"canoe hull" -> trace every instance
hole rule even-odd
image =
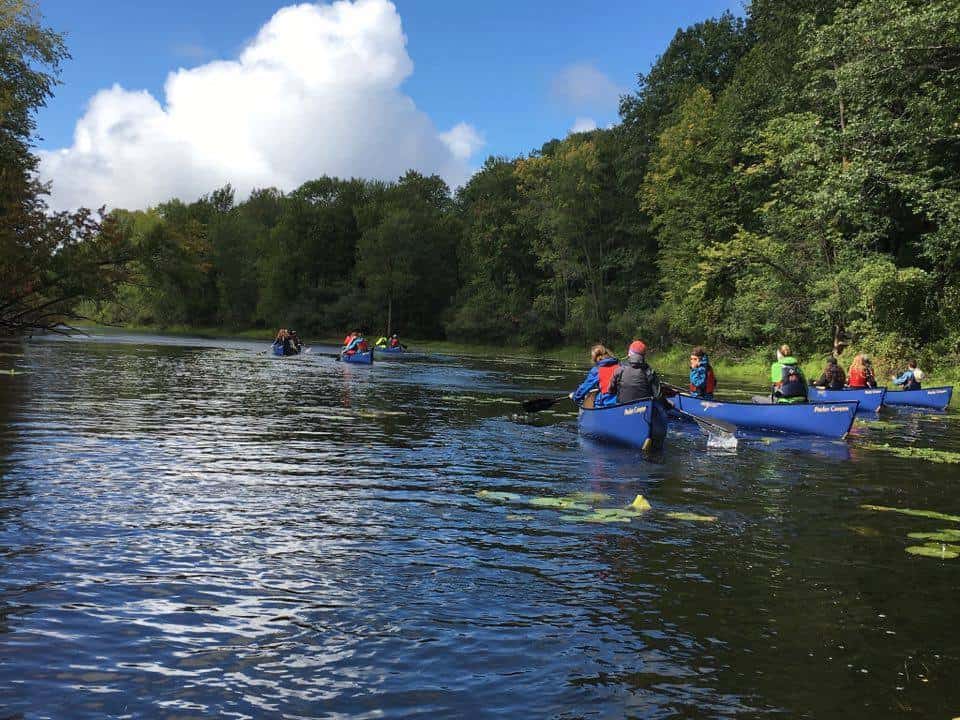
[[[300,352],[285,353],[283,346],[272,346],[272,355],[280,357],[288,357],[295,356],[300,354]]]
[[[613,444],[636,447],[643,447],[647,440],[652,438],[655,443],[662,443],[665,427],[665,417],[660,409],[655,407],[652,400],[642,400],[630,403],[601,408],[581,408],[578,422],[580,434],[590,439]]]
[[[344,362],[352,364],[373,365],[373,351],[368,351],[366,352],[358,352],[352,355],[343,355],[340,359]]]
[[[835,390],[821,389],[810,387],[809,392],[810,401],[825,402],[840,402],[859,401],[858,412],[877,412],[883,403],[887,392],[886,388],[871,388]]]
[[[680,409],[697,417],[721,419],[734,424],[743,429],[758,431],[769,431],[836,438],[844,438],[851,428],[859,405],[858,401],[846,402],[818,402],[791,404],[760,404],[708,401],[681,394],[674,399]]]
[[[890,406],[902,406],[926,408],[942,410],[946,409],[952,399],[953,386],[946,386],[907,391],[890,390],[885,394],[884,404]]]
[[[403,348],[376,347],[375,349],[377,353],[389,355],[401,355],[405,352]]]

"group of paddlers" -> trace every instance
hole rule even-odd
[[[789,345],[782,345],[777,351],[777,360],[772,364],[770,377],[772,397],[774,401],[784,403],[806,402],[808,398],[808,384],[796,358],[792,356]],[[856,354],[846,374],[833,354],[827,359],[826,366],[819,377],[809,385],[822,389],[836,390],[877,388],[878,384],[871,360],[867,354]],[[918,390],[922,388],[921,382],[925,376],[915,360],[911,360],[906,370],[900,375],[891,377],[891,381],[905,390]]]
[[[605,407],[649,398],[658,399],[669,397],[679,392],[679,388],[661,383],[656,373],[646,362],[647,346],[642,340],[634,340],[628,348],[626,362],[622,363],[602,344],[595,345],[591,350],[592,367],[581,385],[569,397],[580,406],[588,395],[592,395],[593,407]],[[779,347],[770,370],[771,402],[782,403],[806,402],[808,398],[808,383],[797,359],[792,355],[790,347],[785,344]],[[870,358],[864,354],[857,354],[846,375],[835,357],[830,357],[821,376],[809,384],[815,387],[836,390],[878,387]],[[703,347],[698,346],[691,351],[689,362],[689,394],[712,401],[717,382],[715,372]],[[907,370],[900,375],[891,378],[892,382],[906,390],[920,390],[924,374],[915,361],[910,361]]]
[[[358,353],[365,353],[370,351],[370,347],[368,342],[365,337],[365,331],[359,329],[355,329],[344,338],[340,355],[354,355]],[[383,337],[379,338],[376,343],[377,347],[389,348],[393,349],[406,347],[400,342],[398,333],[394,332],[388,337]]]
[[[303,350],[303,344],[298,334],[295,330],[291,330],[284,328],[280,328],[272,345],[275,350],[281,350],[283,355],[294,355],[298,354]]]

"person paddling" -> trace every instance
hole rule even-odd
[[[863,354],[856,354],[848,372],[848,387],[857,389],[872,388],[877,386],[875,377],[869,357]]]
[[[594,364],[579,387],[568,396],[577,404],[581,405],[588,394],[594,391],[599,391],[594,401],[594,407],[603,407],[616,404],[617,400],[616,394],[610,392],[610,383],[614,373],[619,365],[619,362],[603,344],[597,344],[591,350],[591,360]]]
[[[830,356],[822,374],[813,384],[817,387],[823,389],[836,390],[840,390],[844,389],[845,383],[845,374],[836,357]]]
[[[777,350],[777,361],[771,364],[770,379],[772,386],[772,399],[778,403],[801,403],[807,401],[807,385],[802,371],[797,360],[792,354],[788,345],[784,344]]]
[[[716,382],[714,371],[709,362],[708,356],[704,348],[696,346],[691,353],[690,358],[689,386],[692,396],[707,400],[712,400]]]
[[[902,390],[918,390],[922,389],[921,381],[924,379],[925,375],[922,370],[918,367],[916,360],[911,360],[906,371],[898,377],[892,377],[892,380],[895,385],[902,386]]]
[[[365,352],[367,348],[367,343],[360,329],[355,329],[344,341],[344,346],[340,355],[354,355],[358,352]]]
[[[646,399],[654,399],[650,420],[650,435],[643,444],[643,450],[648,450],[652,447],[660,448],[666,435],[667,418],[666,413],[666,404],[662,397],[662,389],[660,380],[657,374],[646,362],[647,346],[642,340],[635,340],[628,348],[627,361],[615,370],[610,385],[610,393],[616,396],[616,404],[624,404]]]

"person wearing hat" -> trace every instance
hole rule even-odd
[[[661,393],[660,382],[655,372],[646,362],[645,356],[647,348],[644,342],[639,339],[629,345],[627,362],[623,364],[614,372],[610,386],[610,393],[616,396],[617,403],[621,404],[643,399],[659,398]]]
[[[594,400],[594,407],[603,407],[616,404],[617,400],[616,393],[610,391],[610,383],[613,375],[620,363],[603,344],[597,344],[591,350],[591,359],[594,364],[581,385],[568,396],[579,406],[590,392],[597,391],[597,396]]]
[[[662,397],[661,384],[657,374],[646,362],[647,347],[642,340],[635,340],[628,348],[627,362],[619,367],[614,373],[611,382],[610,392],[615,395],[617,404],[622,404],[647,399],[654,399],[650,421],[650,435],[643,444],[643,450],[647,451],[653,448],[661,448],[666,435],[667,419],[665,401]]]
[[[813,383],[815,387],[832,390],[843,390],[845,383],[845,373],[838,363],[837,358],[831,355],[828,359],[824,370],[820,377]]]

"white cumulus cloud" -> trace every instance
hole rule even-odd
[[[477,152],[485,143],[481,134],[471,125],[461,122],[440,136],[455,157],[466,161]]]
[[[569,133],[576,133],[589,132],[597,129],[597,123],[593,118],[587,117],[577,117]]]
[[[625,91],[591,63],[576,63],[567,66],[560,71],[553,80],[552,91],[555,98],[575,111],[603,113],[617,108],[620,97]]]
[[[163,104],[146,91],[131,91],[116,85],[95,94],[75,128],[73,144],[67,148],[41,152],[41,175],[53,182],[53,207],[100,206],[140,208],[177,196],[189,201],[230,181],[242,196],[255,187],[275,186],[288,190],[321,175],[394,179],[410,168],[440,175],[453,185],[464,181],[469,174],[469,157],[484,144],[479,132],[464,122],[442,133],[399,87],[413,71],[400,16],[389,0],[339,0],[331,4],[302,4],[279,9],[235,60],[213,62],[171,73],[166,79]]]

